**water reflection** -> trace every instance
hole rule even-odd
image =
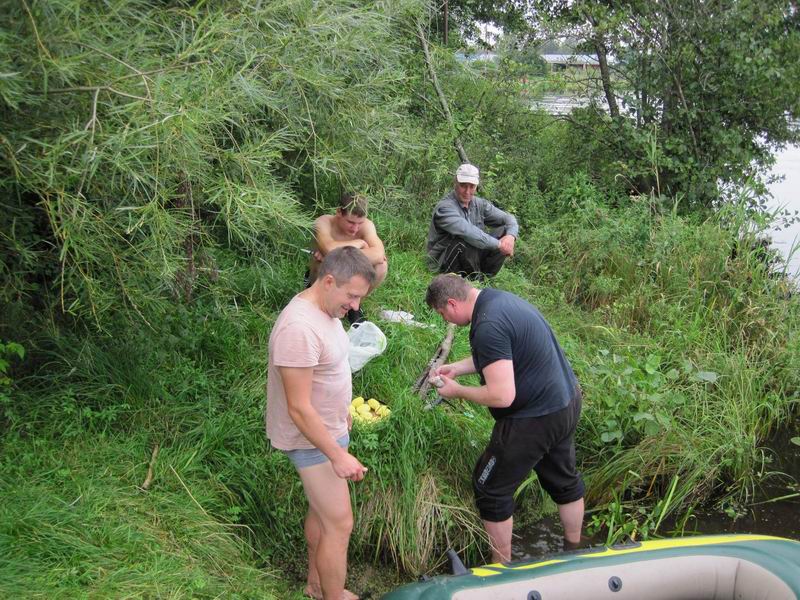
[[[542,110],[549,114],[556,115],[565,115],[570,113],[574,109],[588,106],[590,102],[588,98],[583,97],[567,96],[555,93],[545,93],[530,102],[532,107],[538,110]]]

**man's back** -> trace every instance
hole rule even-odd
[[[476,302],[470,329],[470,343],[476,368],[479,372],[488,365],[498,360],[512,360],[516,390],[515,400],[510,407],[502,409],[490,409],[495,419],[507,416],[519,417],[538,416],[549,414],[567,406],[574,395],[577,381],[569,364],[549,325],[539,311],[529,303],[511,293],[489,288],[481,291]]]

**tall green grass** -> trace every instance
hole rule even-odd
[[[165,446],[159,455],[154,483],[150,491],[141,490],[150,457],[150,443],[147,436],[93,435],[81,440],[54,440],[11,437],[4,440],[0,484],[0,595],[9,598],[73,598],[194,597],[285,598],[271,571],[259,567],[258,554],[245,542],[239,525],[224,517],[234,495],[211,472],[192,472],[192,455],[184,450]]]

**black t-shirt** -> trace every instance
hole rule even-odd
[[[494,419],[541,416],[553,413],[567,406],[575,394],[577,380],[550,327],[538,310],[529,303],[511,293],[494,289],[484,289],[479,294],[473,311],[470,330],[470,343],[473,361],[484,385],[485,381],[482,370],[497,360],[512,359],[516,391],[515,399],[509,408],[489,408]]]

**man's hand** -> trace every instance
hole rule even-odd
[[[440,377],[445,376],[452,379],[458,376],[459,374],[453,364],[445,364],[430,371],[429,376],[429,380],[433,380],[436,377]],[[436,386],[436,384],[431,381],[432,385]]]
[[[335,459],[331,461],[334,471],[338,477],[354,481],[359,481],[363,479],[368,469],[361,464],[354,456],[345,451]]]
[[[313,250],[312,255],[313,259],[317,261],[317,262],[321,262],[324,258],[322,254],[319,250]]]
[[[455,380],[445,375],[439,375],[441,385],[436,386],[438,394],[444,398],[450,399],[456,397],[460,397],[459,391],[462,387]]]
[[[499,246],[498,248],[501,253],[507,256],[512,257],[514,253],[515,237],[511,235],[505,235],[499,239]]]

